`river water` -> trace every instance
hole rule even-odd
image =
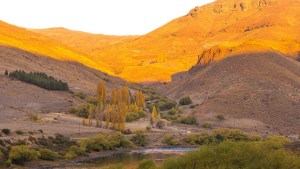
[[[122,169],[133,169],[137,168],[138,165],[141,160],[146,159],[151,159],[155,161],[157,165],[162,164],[164,160],[168,158],[175,157],[185,154],[186,152],[196,150],[195,148],[150,148],[148,149],[131,150],[124,152],[119,152],[111,153],[111,154],[99,157],[86,161],[67,164],[66,165],[55,168],[56,169],[60,168],[61,169],[109,169],[113,168],[114,169],[118,169],[122,167]]]

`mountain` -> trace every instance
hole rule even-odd
[[[88,96],[95,95],[96,90],[96,86],[100,81],[104,81],[107,87],[108,92],[110,93],[112,88],[119,88],[126,85],[132,88],[136,87],[131,84],[118,77],[112,76],[73,61],[62,61],[49,57],[28,52],[17,48],[4,46],[0,46],[0,87],[0,112],[5,113],[4,117],[23,114],[27,112],[33,113],[40,112],[48,112],[53,111],[57,112],[62,111],[68,111],[69,106],[76,105],[84,102],[73,95],[79,93],[83,93]],[[16,80],[4,75],[5,70],[11,72],[15,70],[23,70],[27,72],[43,72],[55,78],[68,83],[70,90],[75,93],[56,91],[51,91],[23,82]]]
[[[95,60],[107,63],[113,72],[119,76],[130,81],[137,82],[166,81],[170,81],[172,74],[187,70],[197,62],[198,56],[202,58],[201,63],[204,64],[216,61],[233,54],[248,52],[276,51],[291,57],[297,57],[300,47],[300,33],[299,29],[300,25],[300,0],[218,0],[203,6],[194,8],[186,15],[176,19],[157,29],[147,34],[102,48],[94,48],[89,51]],[[61,37],[55,39],[68,39],[68,35],[60,34]],[[46,33],[45,35],[55,37],[57,36]],[[86,46],[95,45],[92,41]]]
[[[94,60],[90,57],[84,53],[58,41],[50,38],[46,36],[30,31],[26,29],[22,28],[0,21],[0,46],[6,46],[13,47],[17,48],[43,56],[52,58],[63,61],[68,61],[77,62],[85,65],[92,68],[106,72],[110,74],[113,74],[106,65],[106,64],[99,60]]]
[[[256,120],[263,123],[266,127],[271,128],[281,133],[290,134],[294,134],[300,131],[300,115],[299,111],[300,107],[300,63],[279,53],[271,52],[266,52],[262,53],[250,53],[235,55],[205,66],[201,65],[194,66],[190,71],[178,74],[173,82],[158,87],[158,91],[162,94],[178,101],[181,97],[190,96],[197,107],[192,111],[200,121],[216,121],[216,115],[221,114],[227,119],[231,119],[236,118],[237,123],[245,119]]]
[[[100,50],[106,47],[122,42],[131,40],[138,37],[139,36],[116,36],[110,35],[94,34],[78,31],[71,30],[64,28],[50,28],[46,29],[29,29],[32,31],[45,35],[63,43],[73,48],[83,52],[85,53],[89,53],[95,50]]]

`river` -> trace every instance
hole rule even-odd
[[[196,148],[148,148],[144,149],[138,149],[116,152],[110,153],[106,155],[102,155],[96,156],[90,159],[70,163],[62,166],[56,167],[53,169],[107,169],[114,168],[119,169],[118,167],[122,166],[122,169],[133,169],[137,168],[138,165],[141,160],[146,159],[150,159],[154,160],[157,164],[161,164],[164,160],[168,158],[175,157],[185,154],[186,152],[196,150]]]

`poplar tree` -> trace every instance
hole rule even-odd
[[[92,106],[91,104],[88,112],[88,125],[91,126],[92,126],[92,119],[94,111]]]
[[[111,104],[117,104],[117,89],[115,88],[112,89],[111,98]]]
[[[112,107],[110,104],[109,104],[106,109],[105,114],[106,112],[105,117],[106,123],[105,128],[107,128],[108,130],[111,119]]]
[[[97,87],[97,91],[96,95],[99,101],[100,105],[104,106],[102,107],[104,108],[106,104],[106,87],[104,82],[102,81],[100,81]]]
[[[156,121],[157,115],[156,107],[154,105],[152,110],[151,117],[151,124],[154,125]]]

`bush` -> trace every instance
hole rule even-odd
[[[99,104],[99,101],[96,97],[90,96],[87,98],[87,102],[90,104],[97,105]]]
[[[156,169],[156,165],[154,161],[150,159],[145,159],[141,161],[140,160],[139,165],[137,169]]]
[[[212,129],[212,127],[211,123],[207,122],[204,122],[202,125],[202,127],[208,129]]]
[[[156,122],[156,127],[160,128],[158,129],[162,129],[166,126],[165,125],[164,121],[160,120]]]
[[[81,99],[85,99],[85,95],[81,92],[77,93],[76,93],[73,95]]]
[[[216,143],[216,138],[212,135],[206,133],[202,133],[200,134],[191,134],[187,135],[185,139],[183,140],[187,143],[192,144],[204,145],[209,144]]]
[[[160,111],[170,110],[171,109],[175,107],[176,105],[177,104],[172,101],[166,100],[160,100],[160,101],[156,103],[156,107],[158,107]]]
[[[69,159],[70,159],[80,156],[85,156],[87,155],[86,150],[85,148],[77,146],[78,145],[74,145],[70,147],[68,152],[65,154],[64,158]]]
[[[39,152],[32,149],[27,146],[12,146],[10,151],[9,154],[9,159],[12,163],[20,165],[24,165],[25,162],[38,159],[40,157],[40,153]]]
[[[224,116],[220,114],[219,113],[216,117],[216,118],[218,121],[222,121],[225,120]]]
[[[59,156],[59,154],[58,153],[53,151],[49,149],[43,148],[45,149],[42,149],[39,151],[41,156],[40,155],[40,159],[49,161],[53,161],[57,159]]]
[[[181,98],[179,102],[180,105],[190,105],[192,102],[191,98],[188,96],[187,97]]]
[[[68,112],[75,115],[79,117],[86,118],[88,118],[88,111],[90,107],[90,105],[88,104],[84,104],[80,105],[78,108],[71,106],[73,107],[69,107]]]
[[[11,133],[10,129],[5,128],[1,130],[5,135],[9,135]]]
[[[178,117],[176,116],[168,115],[170,114],[161,113],[161,118],[169,121],[177,121],[178,119]]]
[[[152,127],[151,126],[147,126],[146,129],[147,131],[151,131]]]
[[[72,106],[68,108],[68,113],[75,114],[79,113],[78,112],[77,108]]]
[[[257,141],[261,139],[262,138],[256,135],[251,135],[239,130],[229,129],[219,129],[214,131],[213,130],[213,135],[217,140],[219,142],[228,141],[226,140],[235,141]]]
[[[167,112],[169,113],[168,114],[173,116],[177,113],[176,112],[175,108],[173,108]]]
[[[284,149],[274,149],[265,145],[269,143],[267,141],[251,142],[232,142],[224,142],[220,144],[215,145],[215,144],[203,146],[197,151],[190,152],[187,154],[178,158],[175,158],[165,161],[161,168],[164,169],[179,169],[183,168],[186,169],[203,168],[218,169],[222,168],[235,169],[248,168],[281,169],[296,169],[300,168],[300,159],[296,155],[289,152]]]
[[[31,119],[35,121],[37,121],[41,119],[41,116],[38,114],[32,114]]]
[[[22,130],[17,130],[15,131],[17,135],[23,135],[24,134]]]
[[[198,124],[197,120],[194,116],[190,115],[185,117],[180,117],[178,120],[179,123],[191,125],[197,125]]]
[[[148,144],[148,140],[147,136],[144,131],[140,130],[138,130],[138,132],[137,130],[133,136],[132,135],[131,141],[138,146],[143,146],[143,147],[147,145]]]
[[[180,140],[177,138],[175,138],[169,134],[165,134],[163,139],[163,143],[165,143],[169,145],[173,145],[171,146],[175,145],[179,145],[180,144]]]
[[[190,105],[191,110],[192,109],[196,108],[196,105]]]
[[[116,148],[123,147],[127,147],[131,145],[131,143],[129,140],[125,139],[124,135],[123,135],[120,133],[115,133],[117,134],[107,135],[99,135],[95,137],[84,139],[79,142],[80,147],[86,149],[87,152],[106,150],[112,150]]]
[[[4,72],[5,76],[9,76],[7,75],[9,74],[7,70],[5,70],[5,74]]]
[[[146,116],[146,112],[142,111],[137,113],[135,112],[127,112],[126,115],[126,122],[130,122],[138,120],[141,118],[145,117]]]

